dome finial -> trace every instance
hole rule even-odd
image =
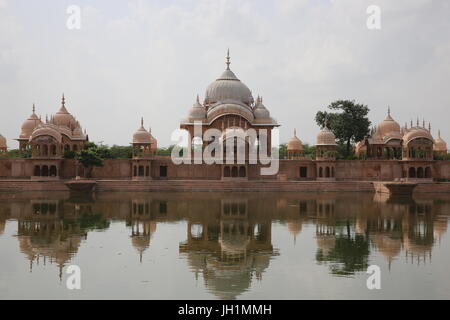
[[[200,104],[199,95],[198,93],[196,97],[196,101],[199,105]]]
[[[63,92],[62,97],[62,106],[65,106],[65,97]]]
[[[425,121],[423,117],[422,127],[425,128]]]
[[[226,56],[227,62],[226,61],[227,66],[227,70],[230,70],[230,66],[229,68],[231,62],[230,61],[229,49],[228,47],[227,54],[227,58]]]
[[[35,103],[33,103],[32,109],[33,115],[35,112]]]
[[[388,115],[389,117],[391,112],[390,111],[390,106],[388,104]]]
[[[416,124],[418,128],[419,125],[419,118],[417,116],[417,119]]]
[[[143,127],[144,121],[142,116],[141,119],[141,127]]]
[[[438,131],[438,137],[441,138],[440,128]]]
[[[431,122],[429,122],[428,129],[429,132],[431,132]]]

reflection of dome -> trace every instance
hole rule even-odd
[[[133,143],[150,144],[152,141],[152,137],[150,133],[144,128],[143,123],[143,119],[141,119],[141,127],[134,133],[133,138]]]
[[[382,253],[385,258],[390,261],[392,259],[400,254],[402,246],[401,239],[395,239],[390,237],[386,235],[378,234],[374,234],[372,238],[380,253]]]
[[[385,119],[378,125],[378,129],[377,132],[379,132],[384,139],[391,136],[394,138],[394,137],[398,139],[400,138],[400,125],[392,118],[390,114],[390,110],[388,108],[388,113]]]
[[[246,250],[247,246],[249,243],[249,238],[247,235],[243,234],[230,234],[226,233],[226,234],[220,236],[219,241],[222,250],[227,253],[230,254],[237,254],[244,253]]]
[[[28,119],[24,121],[22,125],[21,130],[20,138],[24,138],[28,139],[31,135],[33,131],[41,122],[37,115],[35,113],[35,107],[33,104],[33,112]]]
[[[316,143],[316,145],[336,145],[335,139],[336,139],[334,134],[328,128],[326,124],[325,124],[324,128],[317,134]]]
[[[288,140],[287,149],[287,150],[292,151],[302,151],[302,143],[300,139],[296,136],[296,130],[294,130],[294,136]]]
[[[447,217],[438,217],[434,222],[434,232],[437,237],[439,238],[443,237],[441,236],[446,233],[448,226],[448,222]]]
[[[447,143],[442,139],[440,133],[440,129],[438,132],[438,138],[436,139],[435,140],[434,150],[436,151],[447,152]]]
[[[78,235],[73,235],[63,240],[59,235],[55,235],[48,238],[44,238],[40,235],[38,236],[19,236],[19,244],[21,252],[27,256],[29,260],[32,260],[39,255],[45,256],[60,265],[63,265],[68,262],[77,251],[81,243],[82,236]]]
[[[291,234],[295,236],[299,234],[300,233],[302,229],[302,225],[301,221],[297,220],[292,220],[294,221],[289,221],[287,224],[288,230]]]

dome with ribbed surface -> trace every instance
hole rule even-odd
[[[324,128],[317,134],[316,143],[316,145],[336,145],[335,136],[328,128],[326,124],[325,124]]]
[[[150,144],[152,141],[152,137],[150,133],[144,128],[143,123],[143,119],[141,119],[141,127],[134,133],[133,138],[133,143],[148,144]]]
[[[289,151],[301,151],[302,149],[302,143],[300,139],[296,136],[296,130],[294,130],[294,136],[288,140],[287,149]]]
[[[419,139],[427,139],[434,142],[434,140],[431,134],[426,128],[420,127],[414,127],[412,128],[407,130],[404,136],[403,137],[403,142],[405,145],[412,141],[412,140]]]
[[[21,127],[21,133],[19,138],[26,139],[30,137],[33,132],[33,131],[41,122],[39,118],[35,113],[35,107],[33,103],[33,111],[32,113],[27,120],[24,121]]]
[[[62,99],[62,101],[61,106],[57,113],[53,115],[52,122],[56,125],[61,126],[65,126],[70,128],[74,128],[77,126],[77,122],[73,116],[68,112],[65,106],[65,98],[63,94]]]
[[[377,130],[383,138],[385,140],[390,136],[397,138],[400,134],[401,128],[400,130],[400,125],[391,117],[390,113],[390,109],[389,107],[387,117],[378,125],[378,130]]]
[[[254,102],[250,89],[236,77],[236,75],[231,71],[229,67],[230,63],[229,53],[228,51],[227,60],[227,68],[218,79],[209,85],[206,91],[205,98],[205,104],[210,105],[214,104],[218,102],[235,101],[243,103],[249,106]]]
[[[197,98],[196,101],[190,109],[188,115],[188,120],[192,121],[197,120],[204,120],[206,117],[206,109],[201,105],[199,100],[199,96],[197,94]]]
[[[447,143],[442,139],[440,133],[440,129],[438,132],[438,138],[435,139],[434,150],[436,151],[440,151],[447,152]]]
[[[270,113],[267,108],[266,108],[262,102],[262,97],[258,97],[257,100],[256,106],[254,107],[253,111],[255,118],[255,119],[262,120],[266,120],[269,122],[271,121],[270,114]]]

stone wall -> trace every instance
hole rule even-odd
[[[405,178],[410,167],[422,168],[431,167],[432,177],[436,180],[450,180],[450,161],[423,161],[369,160],[347,160],[334,162],[336,181],[390,181],[400,178]],[[222,174],[222,165],[190,165],[186,164],[176,165],[171,161],[170,157],[157,157],[149,161],[151,174],[151,179],[158,180],[221,180]],[[316,172],[317,162],[310,160],[279,160],[279,172],[274,175],[261,175],[261,165],[247,165],[246,174],[249,180],[261,180],[266,181],[277,180],[300,181],[313,181],[317,179]],[[34,165],[44,163],[46,160],[22,159],[0,159],[0,179],[29,179],[33,174]],[[132,179],[132,160],[126,159],[104,160],[104,166],[94,168],[92,172],[92,178],[100,179],[123,180]],[[64,160],[56,160],[60,169],[59,174],[61,178],[66,179],[74,178],[77,172],[75,160],[66,159]],[[303,172],[307,176],[301,177],[301,167],[304,167]],[[78,175],[83,176],[82,168],[78,170]],[[166,171],[166,176],[161,175]]]

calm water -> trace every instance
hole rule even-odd
[[[427,195],[408,200],[391,200],[371,194],[347,193],[224,193],[106,193],[90,197],[74,197],[67,193],[0,193],[0,298],[79,299],[84,298],[167,299],[313,299],[450,298],[450,240],[447,229],[450,213],[450,195]],[[68,265],[78,265],[81,269],[82,290],[66,289]],[[367,290],[367,266],[373,264],[381,267],[381,290]]]

